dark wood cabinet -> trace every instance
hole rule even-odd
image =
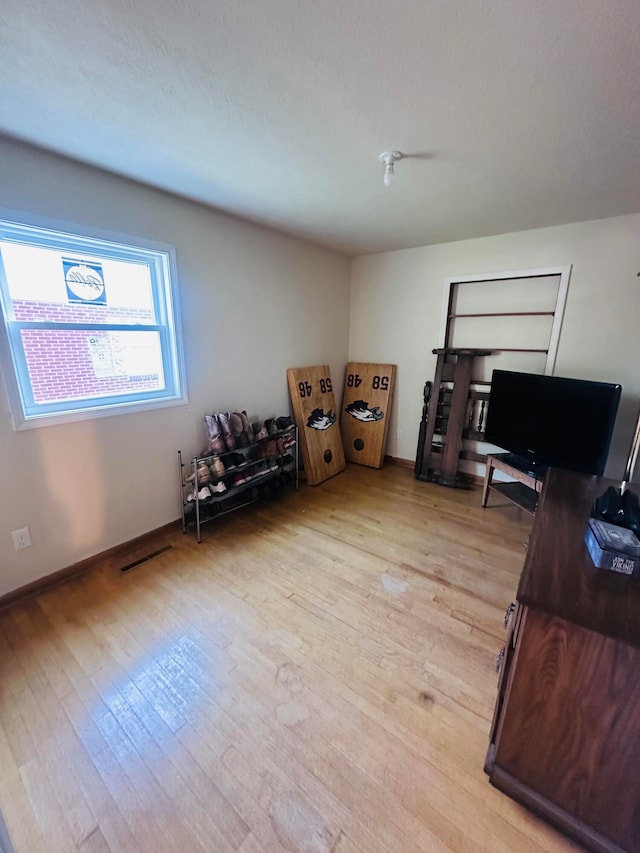
[[[518,592],[518,602],[505,652],[485,769],[492,783],[595,851],[640,851],[640,580],[594,568],[582,539],[593,500],[607,485],[593,478],[552,470],[547,475],[535,519]]]

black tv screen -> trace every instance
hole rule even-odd
[[[500,370],[493,370],[484,440],[524,458],[532,468],[552,466],[590,474],[602,475],[605,467],[622,387],[616,384]]]

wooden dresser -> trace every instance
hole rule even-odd
[[[640,851],[640,580],[594,568],[583,540],[592,502],[608,484],[596,478],[549,469],[535,516],[517,596],[517,606],[511,617],[485,768],[493,785],[549,820],[592,851]]]

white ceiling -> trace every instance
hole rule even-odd
[[[2,0],[0,43],[0,131],[93,164],[353,254],[399,248],[621,214],[640,210],[640,0],[345,0]],[[414,156],[398,164],[393,188],[384,189],[378,153],[392,147]]]

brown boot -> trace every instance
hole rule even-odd
[[[262,440],[268,438],[269,433],[263,421],[258,421],[252,425],[255,440]]]
[[[218,454],[225,452],[226,448],[222,434],[221,426],[219,422],[218,418],[215,414],[210,416],[208,415],[204,416],[204,422],[208,445],[207,453]]]
[[[268,458],[269,457],[276,457],[280,455],[280,451],[278,447],[278,443],[275,439],[271,439],[266,441],[264,445],[264,456]]]
[[[244,410],[239,413],[242,419],[243,425],[243,429],[250,443],[254,440],[254,435],[252,427],[248,417],[247,411]]]
[[[278,429],[275,418],[270,418],[263,421],[268,434],[268,436],[272,437],[276,435],[278,431]]]
[[[237,447],[241,448],[249,446],[249,439],[243,427],[243,420],[241,414],[237,412],[231,413],[230,420],[231,428]]]
[[[236,443],[231,426],[231,415],[229,411],[224,413],[219,413],[218,416],[222,432],[224,443],[228,451],[232,451],[236,449]]]

